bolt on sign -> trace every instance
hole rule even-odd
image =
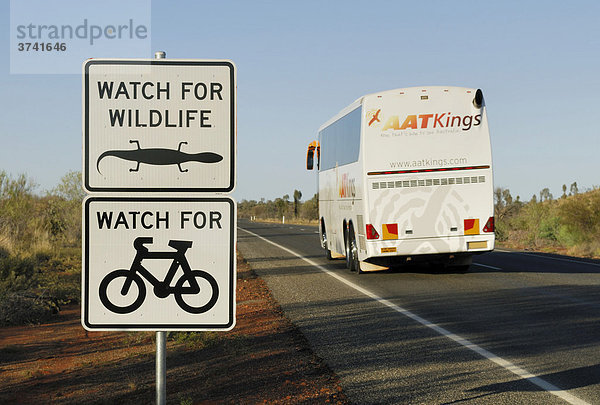
[[[229,197],[91,197],[84,199],[84,227],[82,294],[82,325],[89,330],[231,330],[235,323],[235,293],[236,275],[235,271],[236,209],[235,202]]]
[[[83,103],[84,187],[89,192],[231,192],[235,186],[236,138],[236,70],[232,61],[159,59],[147,60],[105,59],[90,59],[83,64]]]

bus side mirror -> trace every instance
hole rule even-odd
[[[483,94],[481,89],[477,89],[475,96],[474,100],[473,98],[473,103],[476,108],[481,108],[483,104]]]
[[[320,149],[319,145],[317,141],[314,141],[309,144],[307,152],[306,165],[307,170],[313,170],[314,166],[315,157],[315,153],[316,151],[317,169],[319,168]]]

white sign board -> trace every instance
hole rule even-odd
[[[83,293],[82,323],[87,330],[231,330],[235,323],[235,299],[236,277],[235,247],[236,235],[236,204],[230,197],[201,198],[171,197],[87,197],[84,201],[84,237],[82,289]]]
[[[235,65],[230,61],[216,61],[161,59],[138,60],[90,59],[83,64],[83,144],[84,188],[89,192],[230,192],[235,188],[236,141],[236,88]]]

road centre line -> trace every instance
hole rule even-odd
[[[245,229],[237,227],[241,230],[253,236],[285,251],[298,258],[303,260],[312,266],[343,283],[355,290],[365,295],[395,311],[431,329],[489,360],[509,371],[521,378],[527,380],[545,391],[558,397],[564,400],[570,404],[579,405],[589,405],[589,403],[548,382],[524,369],[465,339],[432,322],[425,319],[393,303],[350,281],[308,258],[301,255],[292,250]]]
[[[502,268],[497,267],[474,262],[473,265],[475,265],[488,268],[495,270],[502,270]]]
[[[580,260],[568,259],[555,257],[544,255],[533,253],[522,251],[517,251],[497,249],[494,249],[495,252],[510,253],[514,253],[532,256],[548,259],[556,260],[589,265],[596,266],[600,267],[600,264],[588,262]]]
[[[525,252],[515,252],[525,255],[538,257],[547,259],[551,259],[561,261],[570,262],[574,263],[590,265],[600,267],[600,264],[596,263],[587,262],[579,260],[568,259],[542,255],[533,253]]]

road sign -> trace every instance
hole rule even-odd
[[[89,192],[231,192],[235,185],[236,143],[236,88],[235,67],[231,61],[156,59],[143,60],[91,59],[83,64],[83,104],[84,188]]]
[[[84,202],[83,300],[82,323],[87,330],[231,330],[235,323],[235,295],[236,273],[235,251],[236,231],[236,204],[230,197],[199,198],[169,197],[87,197]]]

